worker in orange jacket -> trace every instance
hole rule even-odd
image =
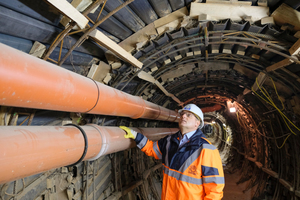
[[[148,140],[145,136],[130,129],[124,126],[119,126],[128,133],[124,137],[134,139],[141,150],[149,156],[151,156],[157,159],[162,159],[163,167],[163,173],[162,200],[220,200],[223,196],[223,190],[225,183],[221,159],[218,151],[206,138],[200,129],[204,126],[204,118],[201,109],[194,104],[189,104],[179,111],[180,116],[179,125],[180,131],[172,135],[167,136],[155,142]]]

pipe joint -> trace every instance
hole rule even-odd
[[[100,95],[100,90],[98,85],[96,81],[89,77],[86,78],[88,78],[94,82],[97,88],[98,93],[96,102],[92,108],[85,112],[88,113],[94,109],[97,105],[99,101]]]
[[[73,164],[66,166],[69,167],[74,166],[78,164],[83,161],[85,157],[88,150],[88,140],[86,132],[79,126],[75,124],[66,124],[63,126],[73,126],[79,129],[82,134],[84,138],[84,141],[85,145],[83,153],[79,160]]]
[[[29,108],[53,110],[63,111],[106,115],[117,116],[130,117],[134,119],[139,118],[162,120],[174,120],[169,117],[170,113],[168,109],[164,108],[135,96],[126,93],[75,73],[59,67],[40,59],[34,57],[0,43],[0,99],[0,105]]]
[[[140,100],[143,102],[139,104],[142,106],[142,112],[139,114],[133,117],[132,118],[132,119],[136,119],[140,118],[144,115],[146,108],[146,103],[140,96]]]
[[[108,144],[107,139],[105,135],[106,134],[101,133],[100,129],[97,127],[100,127],[93,124],[89,124],[85,126],[89,126],[95,128],[99,134],[100,134],[102,143],[101,148],[98,154],[94,157],[90,159],[87,160],[89,161],[93,161],[99,158],[103,155],[104,155],[108,148]]]

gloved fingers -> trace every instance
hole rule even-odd
[[[129,133],[128,133],[125,135],[123,136],[126,138],[135,139],[135,137],[131,132]]]
[[[125,137],[124,138],[130,139],[131,137],[131,136],[127,134],[123,136]]]
[[[130,128],[129,128],[125,126],[119,126],[119,128],[120,128],[127,132],[128,133],[131,131]]]
[[[134,140],[134,137],[131,131],[131,129],[125,126],[120,126],[118,127],[122,129],[127,133],[123,136],[128,139],[130,138],[133,138]]]

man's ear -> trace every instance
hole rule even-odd
[[[201,122],[200,120],[196,120],[196,127],[200,127],[198,126],[202,123]]]

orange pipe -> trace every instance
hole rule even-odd
[[[217,104],[215,104],[215,105],[211,107],[207,107],[201,108],[201,109],[203,113],[216,111],[221,109],[223,107],[221,105]]]
[[[78,161],[81,157],[83,153],[85,145],[83,135],[78,128],[71,126],[16,126],[0,126],[0,161],[1,165],[0,172],[0,184],[1,184],[56,168],[72,164]],[[136,146],[134,141],[123,137],[125,133],[123,130],[117,127],[102,127],[95,125],[86,125],[81,127],[86,133],[88,140],[88,147],[86,155],[83,160],[93,160],[101,156],[124,150]],[[175,133],[178,129],[160,128],[154,128],[150,129],[146,128],[139,128],[138,131],[146,134],[149,138],[154,140],[169,134]]]
[[[174,111],[169,110],[165,108],[144,100],[139,97],[131,95],[77,74],[22,52],[0,43],[0,105],[62,111],[108,115],[113,115],[135,118],[144,118],[149,119],[164,120],[173,122],[178,121],[179,115]]]

